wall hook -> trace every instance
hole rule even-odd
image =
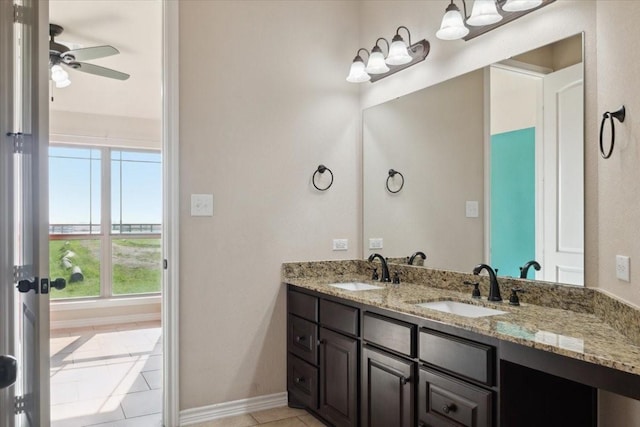
[[[615,124],[612,118],[616,118],[620,123],[624,122],[626,114],[626,110],[623,104],[617,111],[604,113],[600,128],[600,136],[599,140],[600,146],[600,150],[601,154],[604,159],[608,159],[611,155],[613,151],[615,142]],[[610,123],[611,129],[611,140],[609,149],[607,153],[605,153],[603,142],[603,134],[605,123],[608,118]]]
[[[320,191],[325,191],[331,187],[333,183],[333,179],[334,179],[332,171],[324,165],[320,164],[317,169],[314,173],[312,177],[312,183],[315,188]],[[318,174],[323,175],[326,171],[328,171],[330,175],[330,179],[331,178],[329,183],[326,187],[322,188],[318,187],[318,186],[315,181],[316,181],[316,175]]]
[[[391,193],[397,193],[401,191],[404,185],[404,176],[400,172],[393,169],[388,170],[388,176],[386,182],[386,186],[387,190]],[[401,178],[401,182],[400,187],[396,190],[391,190],[390,186],[389,185],[391,179],[395,177],[395,175],[399,175]]]

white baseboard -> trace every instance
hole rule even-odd
[[[91,326],[97,326],[117,324],[143,322],[160,320],[161,313],[143,313],[141,314],[136,314],[116,316],[108,316],[92,318],[88,318],[68,320],[50,321],[50,330],[59,329],[64,329],[79,328]]]
[[[180,426],[185,426],[214,420],[230,416],[247,414],[253,412],[279,407],[286,406],[288,402],[287,396],[287,392],[261,396],[216,404],[197,408],[193,408],[180,411]]]

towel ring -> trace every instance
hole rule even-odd
[[[389,192],[394,194],[400,192],[402,189],[404,185],[404,177],[402,173],[391,168],[388,172],[388,176],[386,182],[386,187]],[[402,180],[400,186],[397,190],[391,190],[390,186],[389,185],[390,180],[395,177],[396,174],[400,176]]]
[[[608,159],[612,154],[614,148],[615,140],[615,125],[613,120],[614,116],[621,124],[625,121],[626,110],[623,105],[621,108],[614,112],[605,112],[601,121],[599,142],[600,144],[600,153],[604,159]],[[607,119],[609,119],[611,130],[611,140],[609,149],[607,153],[605,153],[603,142],[603,135],[605,123]]]
[[[334,180],[333,174],[331,170],[325,166],[321,164],[314,173],[312,177],[312,181],[313,185],[317,190],[321,191],[325,191],[331,187],[333,183],[333,178]],[[319,174],[323,175],[325,171],[328,171],[331,176],[331,179],[329,183],[326,187],[322,188],[318,187],[318,185],[316,185],[316,175]]]

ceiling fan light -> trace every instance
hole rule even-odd
[[[57,83],[62,82],[66,80],[69,80],[69,76],[67,72],[59,65],[53,65],[51,68],[51,79],[55,82]]]
[[[388,72],[389,70],[388,66],[386,65],[384,56],[380,48],[376,45],[372,50],[365,70],[369,74],[382,74]]]
[[[502,10],[510,12],[515,12],[529,10],[537,7],[542,4],[542,0],[507,0],[505,4],[503,5]]]
[[[461,12],[455,4],[451,3],[447,8],[444,16],[443,17],[440,29],[436,33],[436,37],[442,40],[454,40],[461,39],[469,33],[469,29],[464,24]]]
[[[403,65],[408,63],[414,60],[408,52],[406,44],[400,35],[396,34],[393,38],[390,46],[389,53],[385,61],[389,65]]]
[[[56,89],[57,88],[63,88],[68,87],[71,83],[71,81],[67,78],[66,80],[58,81],[55,82]]]
[[[467,20],[467,24],[474,26],[482,26],[494,24],[502,20],[502,16],[498,13],[495,0],[475,0],[473,6],[471,16]]]
[[[346,79],[348,82],[355,83],[359,83],[369,81],[371,77],[366,73],[365,69],[365,65],[361,57],[358,54],[352,63],[349,74]]]

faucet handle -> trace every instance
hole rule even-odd
[[[519,298],[517,292],[523,293],[527,292],[524,289],[520,288],[512,288],[511,290],[511,294],[509,298],[509,304],[514,306],[518,306],[520,305]]]
[[[474,286],[474,288],[472,292],[472,298],[476,298],[477,299],[481,298],[481,294],[479,288],[479,282],[475,282],[465,281],[463,283],[466,285]]]
[[[398,285],[400,284],[400,272],[396,270],[394,273],[392,281],[393,284]]]
[[[377,267],[374,267],[372,270],[372,276],[371,280],[377,280],[379,279],[378,270],[377,272]]]

